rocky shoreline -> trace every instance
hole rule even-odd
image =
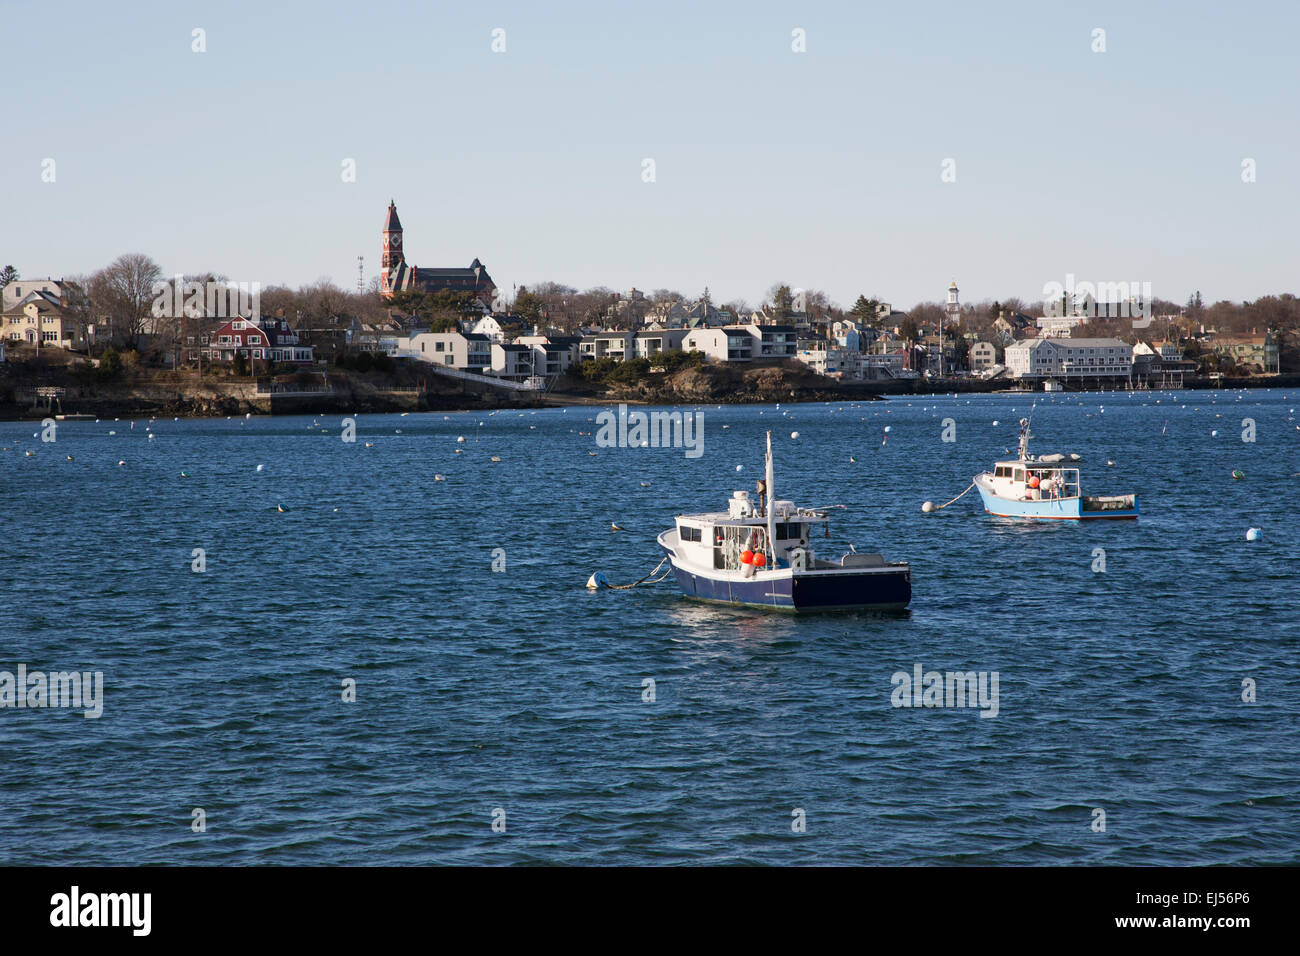
[[[278,385],[276,391],[259,390],[254,380],[229,378],[201,381],[185,374],[140,372],[122,381],[100,382],[64,369],[26,369],[9,366],[0,371],[0,420],[40,419],[60,413],[100,417],[168,417],[191,418],[308,414],[387,413],[421,411],[462,411],[623,403],[643,405],[764,404],[783,402],[875,401],[892,396],[934,394],[938,383],[925,379],[841,383],[804,369],[787,366],[752,367],[704,366],[648,375],[633,383],[588,383],[573,375],[562,378],[555,389],[541,394],[524,393],[483,384],[450,379],[418,369],[404,368],[395,373],[330,372],[326,378],[312,378],[318,384]],[[1262,378],[1187,383],[1187,389],[1227,389],[1300,386],[1300,374]],[[990,393],[1008,390],[1008,383],[961,379],[943,382],[942,393]],[[36,390],[44,385],[64,389],[56,404],[38,395]]]

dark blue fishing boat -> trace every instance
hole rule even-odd
[[[861,610],[902,611],[911,599],[911,575],[908,563],[886,562],[881,554],[850,552],[833,561],[817,557],[811,546],[814,531],[829,527],[828,508],[798,508],[792,501],[775,499],[770,431],[767,436],[766,474],[753,500],[746,491],[734,491],[727,512],[678,515],[675,526],[657,536],[685,596],[713,602],[799,612]]]

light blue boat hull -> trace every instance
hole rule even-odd
[[[1139,517],[1139,504],[1136,496],[1132,496],[1132,507],[1089,508],[1087,503],[1105,500],[1086,496],[1054,499],[1016,500],[994,495],[976,482],[985,510],[995,516],[1028,519],[1059,520],[1132,519]]]

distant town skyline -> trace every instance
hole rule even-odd
[[[940,302],[954,278],[965,303],[1014,296],[1032,303],[1071,273],[1081,281],[1150,283],[1153,296],[1179,302],[1198,289],[1208,304],[1293,290],[1292,231],[1300,134],[1291,122],[1300,69],[1291,51],[1300,13],[1281,2],[1238,6],[1099,3],[1064,11],[1017,3],[990,9],[951,4],[866,11],[846,2],[805,5],[651,3],[608,9],[598,4],[398,7],[382,12],[349,4],[180,6],[148,1],[118,10],[82,3],[8,6],[7,35],[37,37],[59,23],[59,69],[51,69],[42,44],[10,45],[9,147],[0,158],[6,228],[0,259],[32,277],[92,272],[126,251],[151,255],[168,275],[214,270],[236,280],[297,286],[325,278],[353,290],[361,255],[367,283],[380,272],[380,235],[390,198],[401,208],[411,262],[461,269],[480,259],[504,292],[550,279],[579,288],[664,289],[757,305],[774,282],[821,290],[846,309],[861,293],[907,308],[919,301]]]

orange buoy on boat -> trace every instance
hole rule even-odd
[[[756,568],[763,567],[766,563],[765,555],[760,552],[753,555],[753,563]]]

